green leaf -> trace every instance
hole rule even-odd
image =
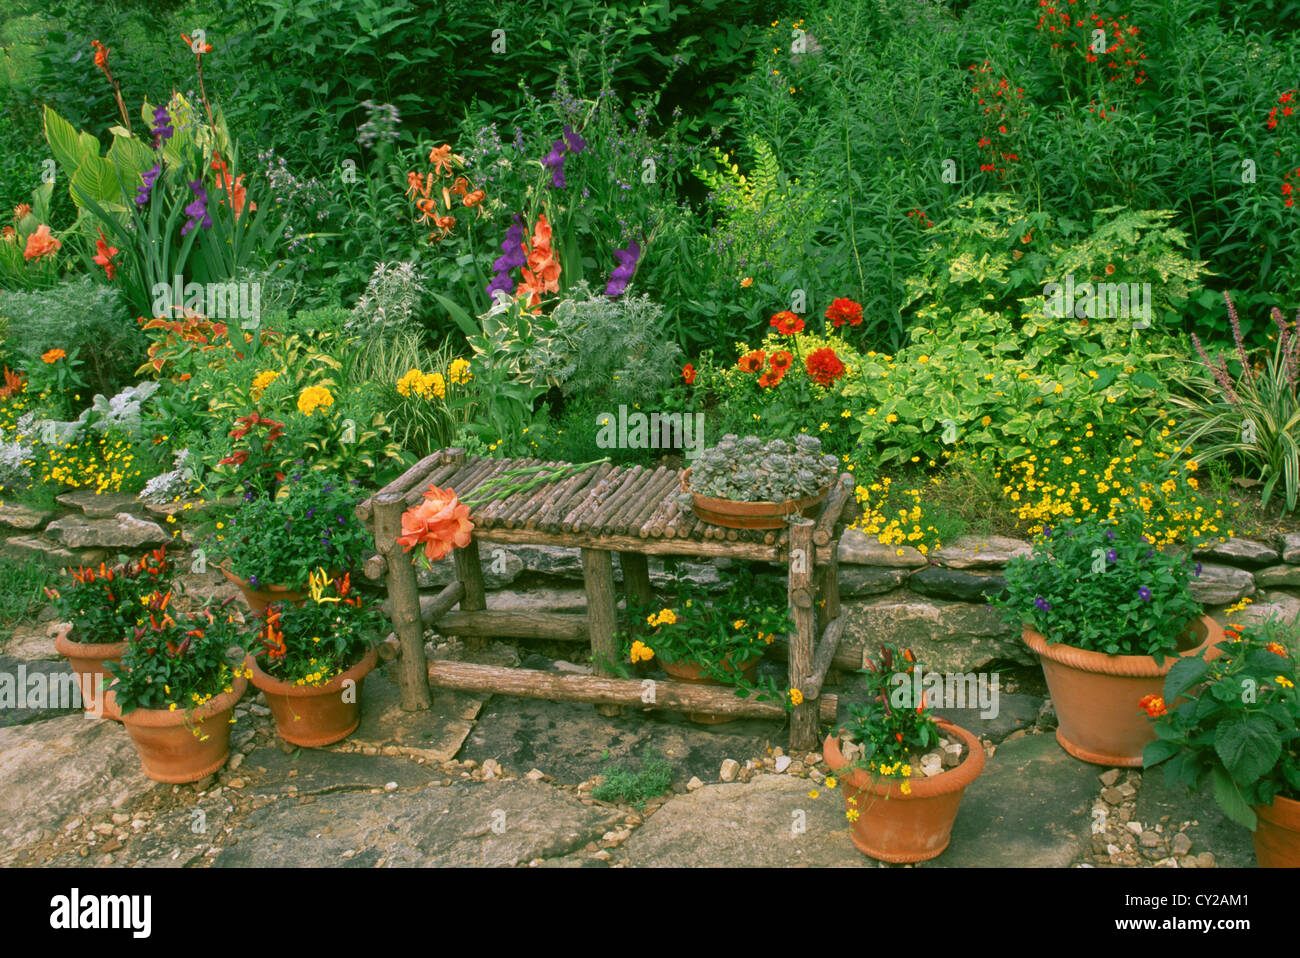
[[[44,129],[46,141],[59,164],[69,174],[80,165],[82,148],[81,141],[75,128],[47,105],[44,110]]]
[[[481,336],[482,330],[477,322],[460,306],[439,293],[432,293],[433,297],[443,306],[467,337]]]
[[[1162,739],[1158,739],[1147,744],[1142,753],[1143,768],[1151,768],[1165,761],[1179,752],[1181,746],[1176,742]]]
[[[1166,677],[1163,689],[1163,698],[1167,704],[1173,703],[1183,692],[1200,681],[1208,669],[1208,664],[1202,659],[1198,657],[1187,657],[1179,660],[1170,670]]]
[[[1255,812],[1245,800],[1237,786],[1223,769],[1216,767],[1213,772],[1213,790],[1214,796],[1221,809],[1234,821],[1253,831],[1257,825],[1257,818]]]
[[[1220,724],[1215,736],[1215,751],[1234,780],[1246,784],[1252,784],[1273,768],[1281,754],[1282,743],[1277,731],[1270,721],[1254,717],[1246,717],[1241,719],[1225,721]]]

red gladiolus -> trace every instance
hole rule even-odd
[[[92,258],[94,262],[104,268],[107,279],[112,280],[115,276],[117,265],[114,261],[114,257],[119,253],[119,249],[108,246],[101,230],[96,243],[97,254]]]

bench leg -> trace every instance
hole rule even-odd
[[[613,676],[612,664],[619,660],[620,654],[616,638],[617,618],[612,559],[612,552],[605,550],[582,548],[581,553],[587,604],[588,627],[591,646],[593,671],[596,676]],[[612,716],[622,714],[623,707],[598,704],[597,710],[601,715]]]

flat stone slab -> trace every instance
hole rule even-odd
[[[119,723],[104,719],[88,719],[80,715],[68,715],[23,725],[0,728],[0,835],[4,845],[0,859],[4,859],[10,851],[40,839],[42,832],[56,830],[63,821],[74,816],[83,817],[108,808],[118,808],[157,785],[144,775],[140,761],[125,729]]]
[[[40,528],[56,514],[50,510],[40,509],[16,503],[0,504],[0,527],[28,531]]]
[[[260,795],[275,799],[287,795],[320,795],[341,791],[369,791],[395,782],[399,789],[419,788],[445,776],[438,766],[420,765],[406,758],[382,755],[366,755],[339,751],[332,747],[318,749],[302,748],[287,754],[277,747],[256,749],[248,754],[235,774],[246,783],[240,794],[246,796]]]
[[[741,761],[759,754],[770,742],[781,745],[789,735],[781,722],[761,719],[742,719],[715,726],[696,725],[682,714],[666,712],[633,713],[607,718],[598,714],[593,705],[495,696],[486,705],[459,758],[481,762],[492,758],[512,773],[523,774],[535,767],[563,784],[575,785],[600,773],[608,764],[633,765],[639,762],[647,747],[674,766],[673,781],[684,782],[695,776],[706,782],[715,781],[724,758]]]
[[[614,861],[642,867],[875,867],[878,863],[859,852],[852,844],[841,791],[784,775],[762,775],[750,782],[707,785],[688,794],[675,797],[660,808],[614,852]],[[819,797],[809,797],[814,789]]]
[[[1257,867],[1251,831],[1232,821],[1219,809],[1213,797],[1211,784],[1207,781],[1200,791],[1191,794],[1183,785],[1167,784],[1163,767],[1143,771],[1141,788],[1138,793],[1135,818],[1149,827],[1159,823],[1162,817],[1169,816],[1170,820],[1163,825],[1167,832],[1174,832],[1183,821],[1197,822],[1185,832],[1192,841],[1191,855],[1208,851],[1214,853],[1218,868]]]
[[[56,538],[66,546],[74,548],[125,548],[136,549],[166,544],[173,538],[157,523],[126,513],[119,513],[111,518],[82,518],[71,516],[51,522],[46,528],[46,535]]]
[[[1256,580],[1249,571],[1231,566],[1209,563],[1200,563],[1200,574],[1192,577],[1189,583],[1189,590],[1195,599],[1205,605],[1230,605],[1255,592]]]
[[[908,590],[900,590],[873,599],[845,601],[843,608],[848,617],[837,664],[848,654],[871,655],[885,638],[903,648],[910,648],[930,670],[946,672],[978,671],[995,659],[1034,665],[1036,660],[1021,638],[1019,629],[1010,629],[996,611],[984,605],[926,598]]]
[[[1282,542],[1281,557],[1284,562],[1289,563],[1300,563],[1300,533],[1287,533],[1282,536]]]
[[[1032,552],[1032,544],[1023,540],[999,536],[979,536],[965,535],[956,537],[931,554],[931,561],[941,566],[955,569],[1002,568],[1012,558]]]
[[[74,675],[66,662],[45,660],[28,662],[9,655],[0,655],[0,727],[18,725],[55,716],[79,714],[83,711],[79,706],[60,708],[58,700],[63,699],[73,702],[75,682],[61,677]]]
[[[432,785],[411,791],[331,793],[308,805],[282,801],[253,810],[243,819],[238,842],[216,854],[213,867],[281,866],[294,867],[508,867],[532,860],[560,857],[597,839],[623,815],[618,810],[583,804],[573,793],[523,779],[509,782],[455,782],[450,786]]]
[[[75,552],[63,546],[36,536],[16,536],[6,539],[0,548],[0,552],[9,557],[20,559],[35,558],[53,566],[62,567],[71,565],[94,564],[107,558],[108,550],[103,548],[82,549]]]
[[[942,867],[1067,867],[1089,850],[1091,839],[1090,810],[1098,795],[1097,767],[1074,759],[1060,747],[1052,733],[1018,737],[999,746],[980,776],[966,790],[951,836],[951,846],[939,857],[926,865]]]
[[[837,554],[838,560],[842,565],[847,564],[901,568],[919,568],[928,564],[926,557],[915,548],[908,546],[895,546],[882,544],[875,538],[855,529],[846,529],[840,539]]]
[[[1246,624],[1260,624],[1272,618],[1288,624],[1297,622],[1300,615],[1300,597],[1282,590],[1269,590],[1257,593],[1252,603],[1229,616],[1220,613],[1215,616],[1225,625],[1229,621]]]
[[[907,580],[908,587],[913,591],[925,596],[969,602],[987,602],[1001,594],[1005,589],[1005,580],[1001,575],[992,573],[975,573],[937,565],[930,565],[913,573]]]
[[[883,594],[903,586],[908,580],[910,574],[907,568],[843,565],[839,568],[839,580],[841,597],[850,597]]]
[[[15,626],[9,639],[3,646],[5,654],[26,662],[56,660],[61,659],[54,647],[53,630],[56,623],[23,623]]]
[[[1247,568],[1257,568],[1279,562],[1281,556],[1278,550],[1262,542],[1234,537],[1222,542],[1210,542],[1192,552],[1196,558],[1210,558]]]
[[[1277,565],[1262,569],[1255,573],[1255,582],[1262,588],[1279,587],[1300,587],[1300,566]]]
[[[121,513],[143,515],[146,510],[146,505],[135,496],[129,493],[99,493],[91,489],[79,489],[57,496],[56,501],[67,507],[77,509],[90,518],[111,518]]]
[[[395,682],[395,663],[374,671],[367,677],[363,688],[361,725],[346,739],[331,748],[347,751],[396,747],[405,755],[435,762],[447,761],[455,757],[471,730],[484,701],[468,693],[435,687],[431,689],[433,703],[429,710],[410,712],[401,709],[399,689]]]

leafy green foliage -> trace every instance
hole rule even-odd
[[[145,605],[154,597],[158,597],[159,612],[165,612],[173,589],[174,564],[162,549],[134,561],[124,562],[112,567],[83,568],[70,572],[76,584],[53,590],[52,600],[60,620],[73,626],[68,638],[74,642],[103,644],[127,641],[143,623]]]
[[[1180,662],[1168,674],[1161,701],[1145,706],[1154,719],[1158,738],[1144,749],[1144,768],[1166,763],[1166,779],[1195,789],[1211,778],[1216,801],[1231,819],[1254,830],[1257,818],[1252,806],[1272,805],[1275,796],[1300,799],[1300,673],[1297,667],[1296,626],[1271,619],[1260,626],[1230,626],[1219,658],[1193,666]],[[1168,705],[1185,696],[1177,706]]]
[[[651,746],[647,745],[637,766],[607,764],[601,773],[602,782],[592,790],[592,797],[599,801],[628,803],[643,811],[648,800],[656,797],[668,790],[672,781],[672,766],[661,756],[655,753]]]
[[[1145,534],[1142,516],[1130,513],[1110,522],[1091,516],[1072,524],[1062,523],[1039,538],[1031,555],[1012,558],[1005,571],[1006,594],[995,601],[1012,627],[1027,623],[1050,642],[1113,655],[1150,655],[1160,660],[1177,652],[1185,633],[1202,611],[1188,588],[1194,570],[1185,553],[1159,551]]]
[[[863,747],[862,755],[853,761],[853,766],[886,776],[897,773],[912,754],[930,749],[939,743],[938,728],[924,701],[913,701],[913,674],[920,666],[912,652],[887,643],[880,646],[878,658],[867,661],[867,667],[858,673],[866,677],[867,704],[849,707],[851,719],[842,726],[852,741]]]
[[[45,598],[43,590],[53,584],[53,575],[48,566],[35,558],[19,559],[4,557],[0,559],[0,579],[6,583],[5,589],[0,591],[0,649],[7,643],[14,626],[35,615]]]

